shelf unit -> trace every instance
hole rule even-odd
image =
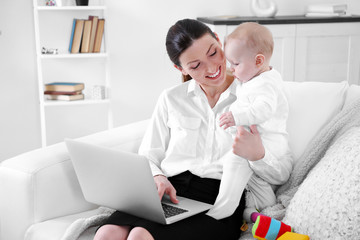
[[[95,6],[39,6],[38,4],[37,9],[39,11],[66,11],[70,10],[81,11],[98,10],[106,10],[106,7],[104,6],[99,6],[101,5]]]
[[[110,95],[110,88],[108,56],[109,48],[107,42],[107,8],[104,0],[93,1],[91,6],[46,6],[45,0],[33,0],[35,35],[38,83],[41,135],[42,146],[44,147],[61,141],[65,138],[74,138],[89,134],[98,131],[109,129],[113,127]],[[68,50],[69,45],[73,18],[86,19],[91,15],[98,16],[105,19],[105,29],[100,53],[85,53],[71,54]],[[63,101],[45,100],[44,95],[44,85],[51,82],[81,82],[85,83],[85,99],[74,101]],[[90,91],[94,85],[101,85],[105,87],[106,91],[106,95],[105,99],[92,99]],[[42,47],[58,49],[58,54],[41,54]]]

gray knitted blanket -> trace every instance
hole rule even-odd
[[[276,193],[278,203],[271,207],[264,209],[262,213],[280,220],[284,218],[286,209],[297,190],[300,185],[306,177],[309,172],[322,158],[331,144],[339,137],[349,129],[355,126],[360,126],[360,99],[358,99],[340,112],[316,135],[295,165],[292,173],[287,183],[286,183],[279,188]],[[70,225],[61,240],[77,240],[88,228],[100,225],[114,210],[100,206],[98,215],[87,218],[78,219]]]
[[[356,126],[360,126],[360,98],[346,107],[339,113],[316,135],[295,165],[289,180],[277,190],[276,194],[278,203],[271,207],[266,208],[261,212],[264,214],[280,220],[284,218],[286,209],[301,183],[302,183],[310,171],[322,158],[325,154],[327,150],[334,142],[338,138],[349,129]]]

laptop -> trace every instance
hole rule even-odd
[[[210,209],[213,205],[178,196],[179,203],[175,204],[171,202],[169,197],[165,194],[161,202],[160,200],[150,167],[148,160],[143,156],[133,153],[99,146],[74,140],[66,139],[65,142],[67,147],[84,196],[87,201],[95,204],[111,208],[146,219],[162,224],[170,224]]]

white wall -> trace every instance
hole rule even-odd
[[[186,18],[195,18],[199,16],[232,15],[250,16],[251,12],[249,8],[250,0],[184,0],[180,1],[158,0],[126,0],[119,1],[107,0],[108,10],[108,41],[110,53],[110,66],[112,85],[112,95],[115,126],[150,117],[152,111],[158,95],[165,88],[180,83],[180,73],[173,68],[166,54],[165,45],[165,38],[168,28],[179,19]],[[0,161],[18,154],[40,147],[40,135],[39,112],[37,97],[36,76],[36,62],[32,4],[32,0],[0,0],[0,78],[1,82],[0,107]],[[275,0],[279,7],[278,15],[303,14],[306,5],[316,3],[347,3],[351,12],[355,14],[360,14],[360,0],[354,0]]]
[[[109,11],[109,44],[111,48],[110,65],[111,72],[114,119],[115,126],[149,117],[151,113],[157,98],[162,89],[180,83],[180,74],[171,64],[166,54],[165,43],[165,38],[168,28],[179,19],[186,18],[195,18],[201,16],[234,15],[251,16],[250,5],[250,0],[184,0],[180,1],[158,0],[130,0],[126,1],[108,1]],[[274,0],[278,5],[278,15],[300,15],[305,13],[305,8],[308,4],[323,3],[347,3],[350,11],[354,13],[360,14],[360,0],[354,0]]]
[[[158,95],[165,88],[181,82],[180,77],[180,72],[174,68],[168,59],[165,47],[165,39],[168,28],[178,20],[184,18],[195,18],[198,16],[206,16],[230,14],[235,14],[234,9],[242,9],[241,1],[229,0],[222,0],[221,6],[218,0],[199,0],[195,1],[189,0],[178,1],[160,0],[151,1],[145,0],[134,0],[132,1],[108,1],[109,9],[109,33],[108,31],[110,49],[111,53],[110,62],[114,116],[114,124],[118,125],[149,117],[153,109]]]
[[[32,1],[28,0],[15,1],[11,0],[0,0],[0,29],[1,33],[0,38],[0,105],[0,161],[26,151],[40,147],[40,126],[38,100],[38,95],[36,81],[36,63]]]

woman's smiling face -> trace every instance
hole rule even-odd
[[[189,75],[198,83],[202,86],[216,87],[222,85],[226,78],[226,59],[220,43],[212,36],[210,34],[206,34],[193,42],[191,46],[182,53],[179,58],[181,65],[181,70],[184,75]]]

